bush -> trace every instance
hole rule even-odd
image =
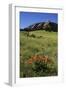
[[[33,33],[32,35],[29,36],[35,38],[36,37]]]
[[[54,65],[53,67],[53,61],[48,58],[48,56],[34,55],[36,56],[32,56],[27,62],[31,67],[29,68],[32,68],[32,73],[33,71],[35,75],[38,76],[48,76],[51,75],[49,76],[56,75],[57,75],[57,69]],[[34,76],[34,75],[33,74],[33,76]]]
[[[47,63],[40,61],[35,61],[33,66],[32,64],[32,67],[33,71],[38,72],[42,72],[40,71],[44,72],[47,68]]]

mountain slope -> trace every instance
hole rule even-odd
[[[36,23],[25,28],[22,30],[30,31],[41,30],[52,31],[57,32],[58,30],[58,24],[57,24],[53,22],[47,21],[49,22],[42,22]]]

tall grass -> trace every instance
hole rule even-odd
[[[27,36],[27,32],[25,31],[20,31],[20,77],[36,77],[34,76],[38,77],[42,74],[38,74],[33,71],[32,70],[30,65],[26,64],[26,61],[32,57],[30,56],[39,55],[46,55],[54,62],[53,65],[52,65],[55,70],[55,73],[51,73],[50,76],[57,75],[58,71],[57,73],[58,68],[56,67],[58,67],[57,64],[58,66],[57,61],[57,39],[58,41],[57,36],[57,32],[51,32],[45,31],[39,30],[41,31],[31,31],[29,34],[29,36]],[[49,74],[50,73],[42,72],[43,77],[44,76],[48,76]],[[51,65],[50,66],[51,68]]]

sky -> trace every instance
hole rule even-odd
[[[50,21],[53,22],[58,23],[58,14],[54,13],[43,13],[29,12],[20,12],[20,20],[19,18],[20,22],[20,29],[23,29],[29,26],[30,25],[35,24],[33,23],[44,22]]]

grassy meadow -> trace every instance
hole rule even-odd
[[[58,74],[58,67],[57,52],[57,48],[58,44],[57,46],[58,42],[57,44],[58,40],[57,42],[58,38],[58,35],[57,34],[59,33],[55,32],[50,32],[42,30],[36,30],[38,31],[33,31],[29,32],[29,34],[28,36],[28,32],[24,31],[20,31],[20,78],[25,77],[34,77],[49,76],[57,76]],[[34,59],[35,57],[35,61]]]

